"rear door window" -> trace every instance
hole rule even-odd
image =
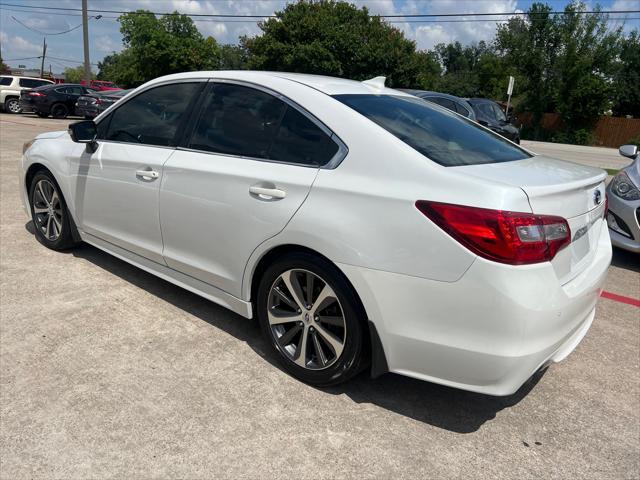
[[[431,160],[445,166],[457,166],[503,162],[524,159],[532,156],[502,137],[488,131],[462,116],[433,107],[428,103],[415,98],[391,95],[337,95],[333,97],[347,105],[389,132]]]
[[[48,85],[51,83],[43,80],[25,78],[21,78],[20,80],[19,78],[19,84],[21,87],[28,88],[36,88],[44,85]]]
[[[339,148],[327,133],[306,116],[285,102],[266,92],[249,87],[234,84],[220,83],[215,86],[209,96],[188,146],[194,149],[236,156],[279,161],[296,164],[317,166],[326,164],[335,154]]]
[[[100,122],[100,127],[108,121],[108,128],[99,128],[100,136],[107,140],[159,146],[177,146],[179,126],[186,118],[186,114],[193,97],[199,93],[203,83],[199,82],[179,83],[159,86],[145,91],[129,100],[118,108],[106,119]]]

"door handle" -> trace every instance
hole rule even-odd
[[[159,178],[159,174],[157,171],[151,170],[138,170],[137,169],[136,174],[137,177],[141,177],[145,179],[149,179],[154,180],[158,178]]]
[[[286,192],[283,190],[274,187],[272,188],[254,185],[254,186],[249,187],[249,192],[254,195],[266,200],[277,199],[282,199],[286,197]]]

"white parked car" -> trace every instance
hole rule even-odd
[[[19,101],[21,91],[23,90],[36,88],[44,85],[53,84],[54,82],[46,79],[7,75],[2,75],[0,78],[0,109],[8,113],[20,113],[21,109]]]
[[[238,72],[195,72],[161,77],[145,84],[93,120],[72,124],[67,132],[43,133],[25,145],[20,167],[22,199],[35,224],[36,238],[50,249],[65,249],[82,240],[245,316],[258,318],[269,344],[288,372],[311,385],[331,385],[346,380],[368,366],[373,376],[389,371],[464,389],[496,395],[512,394],[536,371],[569,355],[589,329],[612,253],[605,221],[605,171],[535,155],[455,113],[385,86],[380,78],[365,82],[310,75],[242,71]]]

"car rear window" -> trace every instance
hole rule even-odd
[[[527,152],[500,136],[484,129],[472,121],[417,98],[391,95],[356,95],[351,94],[333,96],[338,100],[377,124],[431,160],[444,166],[457,166],[494,163],[518,160],[532,157]]]
[[[11,85],[12,81],[12,77],[0,77],[0,85],[4,86]]]

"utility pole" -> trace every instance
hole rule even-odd
[[[82,0],[82,15],[83,33],[84,55],[84,69],[85,85],[87,88],[90,87],[91,76],[91,72],[89,54],[88,22],[87,4],[87,0]]]
[[[43,37],[43,46],[42,59],[41,66],[40,77],[43,78],[44,71],[44,67],[46,52],[47,46],[46,41],[46,37]]]

